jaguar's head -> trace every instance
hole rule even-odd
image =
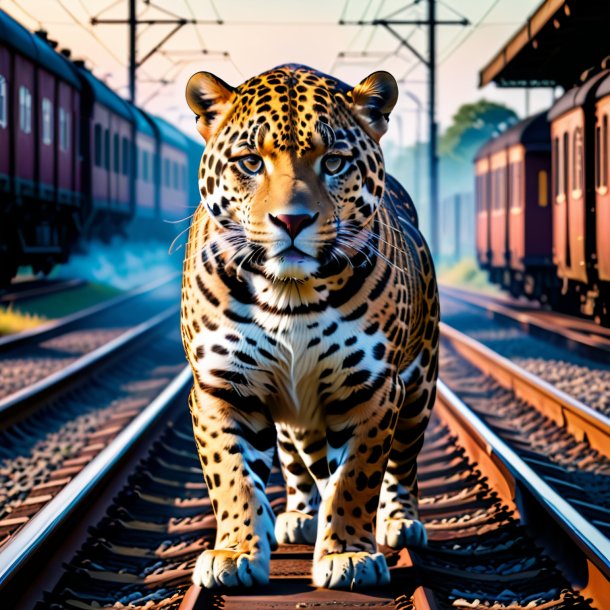
[[[235,89],[208,72],[197,72],[188,82],[186,95],[189,106],[197,118],[197,128],[207,143],[198,176],[202,203],[214,221],[223,249],[232,263],[263,274],[276,281],[302,280],[321,273],[324,267],[351,260],[366,239],[367,228],[383,196],[385,173],[379,141],[387,129],[389,115],[397,100],[396,80],[388,72],[374,72],[353,89],[328,76],[302,66],[285,65],[248,80]]]

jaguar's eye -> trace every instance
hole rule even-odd
[[[347,162],[347,158],[342,156],[336,155],[329,155],[322,160],[322,169],[324,173],[331,176],[339,174],[346,166]]]
[[[263,162],[262,158],[256,155],[249,155],[241,158],[237,161],[238,165],[243,172],[249,175],[256,175],[260,173],[263,169]]]

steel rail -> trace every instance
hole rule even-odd
[[[498,354],[486,346],[441,321],[441,336],[446,340],[465,358],[487,375],[493,378],[502,386],[514,392],[516,396],[534,406],[537,410],[560,426],[565,427],[577,440],[588,439],[591,447],[610,459],[610,418],[595,410],[549,383],[530,373],[508,359]]]
[[[35,554],[40,551],[45,542],[73,515],[85,505],[91,501],[99,484],[114,471],[119,468],[123,459],[138,442],[142,435],[152,428],[159,419],[188,388],[192,381],[192,375],[189,367],[185,367],[159,396],[152,401],[149,406],[131,421],[124,430],[81,471],[47,504],[0,550],[0,591]]]
[[[84,286],[87,282],[82,279],[70,279],[66,280],[59,280],[52,283],[46,283],[42,281],[38,282],[33,286],[13,291],[9,290],[0,295],[0,303],[11,305],[19,301],[36,298],[70,290]],[[12,286],[18,288],[18,284]]]
[[[576,318],[554,312],[546,312],[542,310],[520,311],[508,303],[504,304],[490,296],[479,294],[469,290],[441,284],[440,288],[441,298],[446,297],[463,302],[483,310],[492,318],[509,323],[518,327],[532,336],[546,340],[577,353],[582,356],[610,364],[610,330],[603,327],[595,326],[587,320]],[[542,318],[546,315],[552,315],[562,319],[572,327],[567,327]],[[572,328],[575,326],[581,326],[581,330]]]
[[[478,462],[480,467],[496,484],[492,484],[503,499],[518,508],[523,524],[533,526],[537,531],[545,529],[536,522],[528,523],[529,509],[525,506],[526,502],[533,502],[558,525],[566,540],[566,544],[570,543],[584,555],[589,577],[583,591],[597,602],[610,599],[610,541],[565,500],[484,423],[481,418],[453,393],[443,381],[439,379],[436,411],[464,446],[471,460]]]
[[[154,290],[176,278],[180,274],[176,272],[163,277],[138,287],[126,293],[87,308],[49,322],[34,328],[15,334],[0,337],[0,351],[11,349],[26,343],[49,338],[73,324],[87,318],[111,309],[146,293]]]
[[[79,358],[67,366],[41,379],[33,384],[15,392],[0,400],[0,417],[5,418],[17,415],[25,415],[24,406],[40,401],[48,401],[49,395],[56,392],[66,384],[75,380],[80,375],[106,360],[116,355],[122,350],[130,346],[147,334],[154,331],[170,318],[179,312],[179,305],[173,305],[146,321],[128,330],[109,342]]]

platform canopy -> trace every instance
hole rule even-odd
[[[518,31],[480,72],[479,83],[481,87],[493,82],[502,87],[549,87],[558,85],[568,88],[581,82],[591,70],[598,71],[604,62],[610,64],[610,0],[545,0]]]

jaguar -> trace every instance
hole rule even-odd
[[[364,587],[389,582],[389,570],[379,545],[394,548],[425,546],[427,533],[418,518],[417,457],[435,398],[438,365],[439,307],[433,260],[418,227],[416,209],[404,188],[386,172],[380,143],[398,96],[397,82],[388,72],[376,71],[354,87],[306,66],[286,64],[232,87],[209,72],[196,72],[187,83],[186,97],[205,145],[198,176],[201,199],[191,221],[183,268],[181,334],[194,379],[189,401],[195,440],[217,525],[215,545],[198,556],[192,580],[203,587],[260,585],[268,581],[271,552],[280,544],[313,544],[312,582],[321,588]],[[275,516],[265,492],[276,454],[287,486],[285,509]]]

